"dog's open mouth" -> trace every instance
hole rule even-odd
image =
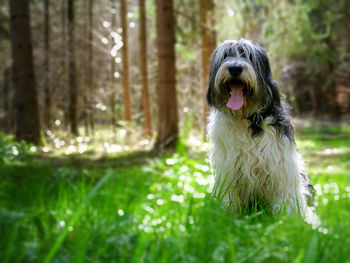
[[[229,109],[234,110],[238,110],[243,106],[244,102],[244,97],[243,97],[245,89],[245,85],[243,81],[236,79],[232,79],[228,84],[230,91],[230,97],[226,105]]]

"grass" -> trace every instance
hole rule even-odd
[[[306,160],[308,173],[317,190],[317,213],[321,221],[320,225],[309,224],[296,215],[283,215],[272,216],[261,213],[243,214],[231,214],[220,208],[220,204],[212,198],[210,191],[213,179],[205,152],[190,150],[159,159],[141,152],[110,154],[97,159],[88,154],[77,156],[53,154],[49,155],[33,154],[27,144],[16,144],[5,136],[0,137],[0,262],[309,262],[350,262],[350,161],[350,145],[349,128],[331,127],[326,128],[306,128],[298,132],[298,148]],[[19,153],[14,154],[14,145]]]

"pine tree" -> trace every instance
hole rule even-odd
[[[40,125],[37,92],[33,58],[33,53],[30,23],[29,1],[25,0],[10,0],[10,21],[11,35],[13,83],[15,90],[16,125],[16,140],[24,140],[36,144],[41,144]]]
[[[158,99],[158,123],[157,136],[154,148],[156,152],[160,153],[165,150],[170,150],[171,151],[175,150],[178,139],[178,117],[176,91],[175,68],[175,24],[173,6],[173,0],[156,0],[157,32],[158,65],[158,85],[157,89]]]

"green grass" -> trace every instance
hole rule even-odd
[[[0,262],[7,262],[350,262],[350,143],[349,128],[304,128],[297,135],[297,145],[307,164],[307,171],[318,192],[316,210],[322,224],[316,227],[303,221],[299,216],[285,214],[274,216],[261,213],[243,214],[232,214],[224,211],[212,197],[209,189],[213,179],[205,152],[192,150],[160,159],[141,152],[107,155],[99,159],[92,159],[89,155],[69,156],[53,154],[49,156],[33,155],[28,145],[22,144],[16,146],[20,154],[13,155],[14,141],[0,135]]]

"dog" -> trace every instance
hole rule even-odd
[[[249,40],[241,39],[237,41],[233,40],[223,42],[213,53],[211,59],[208,88],[206,96],[210,111],[207,129],[207,134],[210,146],[209,153],[210,162],[215,172],[214,197],[220,199],[225,206],[237,211],[250,211],[255,207],[273,213],[287,211],[291,214],[294,210],[304,216],[308,201],[312,199],[313,187],[304,172],[303,162],[295,147],[294,130],[286,103],[282,101],[278,84],[273,78],[267,53],[258,45]]]

